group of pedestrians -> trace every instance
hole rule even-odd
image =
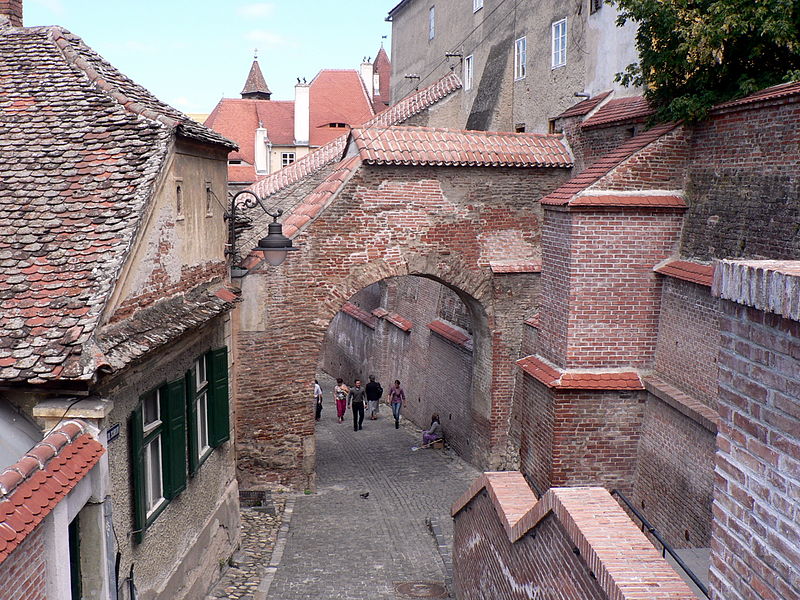
[[[368,414],[370,421],[378,418],[380,400],[385,392],[380,383],[376,381],[374,375],[370,375],[368,383],[363,387],[361,379],[356,379],[352,387],[345,384],[342,378],[337,378],[333,393],[336,405],[338,423],[344,422],[344,417],[348,408],[352,410],[354,431],[362,430],[364,418]],[[395,428],[399,428],[401,409],[405,401],[405,394],[398,379],[389,390],[389,399],[395,421]],[[316,420],[320,419],[322,403],[322,391],[315,379]]]

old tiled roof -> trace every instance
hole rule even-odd
[[[311,152],[294,163],[260,180],[249,188],[262,197],[269,196],[278,192],[341,158],[348,136],[344,134],[334,140]],[[461,88],[461,83],[457,76],[451,73],[429,86],[408,96],[362,125],[362,127],[385,126],[398,124],[419,113]]]
[[[670,259],[656,266],[653,270],[663,275],[691,282],[710,287],[713,281],[714,268],[713,266],[685,260],[676,260]]]
[[[682,196],[670,194],[648,194],[640,193],[634,194],[603,193],[599,194],[582,194],[573,198],[569,204],[574,207],[629,207],[638,208],[642,207],[663,208],[686,208],[686,203]]]
[[[584,116],[590,113],[599,104],[609,96],[611,92],[607,91],[579,102],[566,110],[555,118],[559,119],[580,116]]]
[[[654,112],[644,97],[637,96],[610,100],[596,111],[594,114],[581,124],[581,128],[589,128],[608,125],[614,123],[619,123],[631,121],[639,121],[643,120]]]
[[[412,127],[397,126],[386,128],[352,129],[350,138],[362,160],[370,164],[422,165],[451,166],[572,167],[572,159],[561,136],[542,134],[506,133],[475,131],[463,131],[440,128]]]
[[[87,427],[83,422],[71,420],[63,423],[28,452],[23,458],[0,473],[0,564],[4,561],[93,467],[104,453],[105,448],[85,432]]]
[[[613,169],[632,156],[659,138],[673,130],[679,124],[675,123],[669,123],[656,126],[632,138],[596,161],[589,167],[540,200],[543,205],[564,205],[571,204],[571,200],[579,193],[598,181]]]
[[[800,95],[800,81],[781,84],[769,87],[749,95],[745,97],[733,100],[716,105],[712,110],[724,109],[742,106],[780,99]]]
[[[472,350],[473,346],[473,341],[470,336],[460,329],[442,320],[435,320],[428,324],[428,328],[435,333],[448,340],[469,350]]]
[[[390,312],[384,317],[386,320],[405,332],[407,332],[411,330],[414,324],[409,320],[394,312]]]
[[[550,364],[538,356],[532,355],[518,360],[517,364],[528,374],[535,378],[548,387],[552,388],[570,390],[638,390],[645,389],[638,373],[634,371],[599,370],[585,371],[566,369],[560,369]]]
[[[376,317],[351,302],[345,302],[340,311],[355,319],[372,329],[375,329],[376,325]]]
[[[254,60],[252,64],[246,82],[241,92],[242,98],[251,95],[263,95],[268,99],[271,94],[260,68],[257,60]]]
[[[239,297],[237,292],[217,285],[198,287],[185,294],[176,295],[159,301],[152,305],[139,310],[127,319],[101,329],[97,336],[97,345],[101,354],[97,359],[103,361],[103,365],[115,370],[121,369],[152,350],[172,342],[186,332],[233,308]]]
[[[540,328],[541,321],[541,317],[539,311],[524,321],[525,324],[537,329]]]
[[[100,314],[129,251],[144,208],[152,194],[175,134],[201,141],[227,145],[226,140],[198,123],[181,121],[182,115],[154,98],[88,49],[79,38],[57,27],[27,28],[0,27],[0,229],[6,233],[0,239],[0,380],[39,384],[52,379],[91,379],[95,369],[92,357],[81,350],[94,331]]]
[[[310,84],[310,141],[311,146],[321,146],[342,135],[342,129],[329,127],[330,123],[344,123],[349,127],[359,126],[371,119],[375,114],[369,96],[359,73],[354,70],[340,70],[326,69],[320,71]]]

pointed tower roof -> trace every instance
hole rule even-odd
[[[259,66],[257,58],[253,61],[250,71],[243,89],[240,96],[244,99],[257,99],[270,100],[271,92],[268,87]]]

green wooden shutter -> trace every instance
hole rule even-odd
[[[163,455],[162,461],[164,473],[164,497],[171,500],[186,488],[187,481],[186,470],[186,433],[185,408],[186,402],[184,377],[165,385],[161,390],[161,410],[163,425],[162,441],[163,445],[162,451]]]
[[[143,427],[142,404],[140,403],[133,411],[129,420],[129,435],[131,455],[131,466],[133,490],[134,528],[133,539],[135,543],[141,543],[146,523],[146,506],[144,472]]]
[[[210,372],[209,383],[209,442],[212,447],[217,447],[230,438],[229,398],[228,391],[228,370],[227,347],[209,351],[209,368]]]
[[[186,395],[187,417],[188,446],[189,458],[189,475],[194,476],[197,472],[200,466],[198,457],[199,449],[197,422],[196,387],[196,367],[192,367],[192,369],[186,373]]]

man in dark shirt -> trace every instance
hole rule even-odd
[[[364,418],[364,404],[366,396],[365,390],[361,385],[361,381],[357,379],[353,388],[351,388],[348,398],[348,405],[352,407],[354,431],[361,430]]]
[[[368,403],[368,408],[369,418],[373,420],[377,419],[380,399],[383,393],[382,385],[375,381],[375,376],[370,374],[365,390]]]

